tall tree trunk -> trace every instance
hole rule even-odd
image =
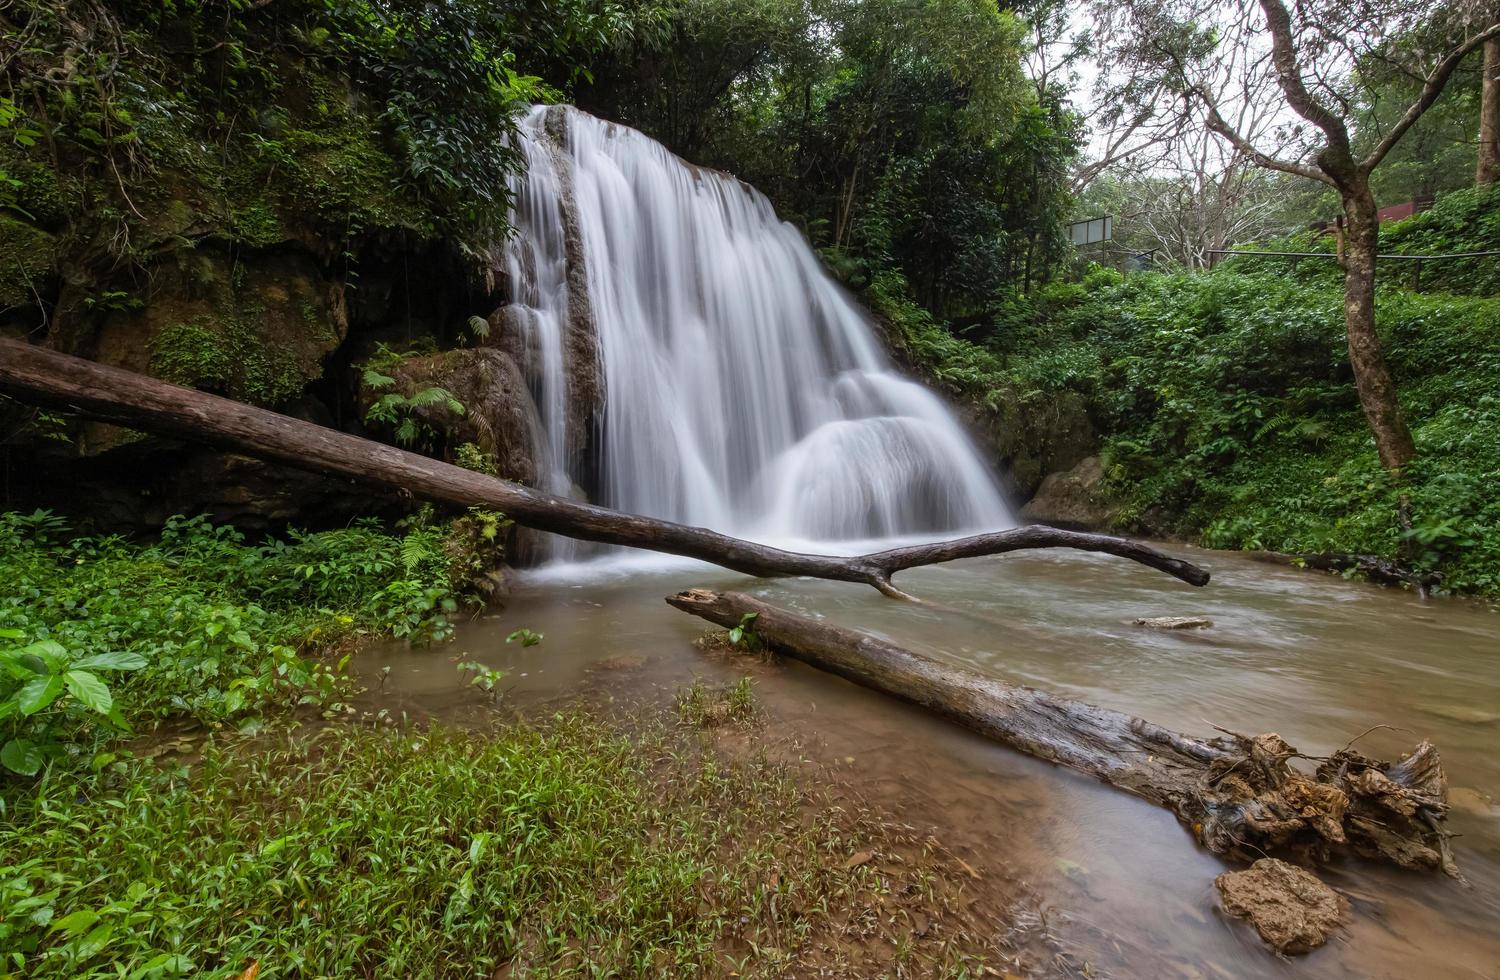
[[[1353,188],[1344,191],[1343,200],[1346,223],[1343,248],[1346,328],[1350,361],[1362,409],[1374,436],[1381,463],[1389,471],[1397,473],[1415,456],[1416,450],[1412,435],[1402,415],[1395,386],[1385,362],[1376,332],[1374,308],[1376,254],[1378,245],[1378,215],[1367,177],[1361,176]]]
[[[1493,39],[1486,42],[1483,49],[1484,54],[1478,158],[1476,173],[1476,185],[1487,185],[1500,181],[1500,39]]]

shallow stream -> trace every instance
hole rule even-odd
[[[1276,731],[1307,753],[1331,752],[1374,726],[1358,743],[1367,754],[1392,758],[1425,737],[1439,745],[1452,790],[1456,856],[1469,884],[1349,862],[1326,870],[1323,878],[1349,895],[1355,909],[1349,926],[1323,949],[1291,961],[1275,958],[1245,926],[1216,912],[1213,878],[1228,866],[1196,845],[1169,813],[1085,778],[1005,749],[921,712],[797,664],[757,675],[757,692],[774,717],[817,733],[816,749],[874,799],[983,867],[1004,866],[1043,898],[1052,930],[1076,956],[1104,974],[1123,977],[1500,977],[1500,676],[1500,615],[1484,604],[1412,596],[1225,554],[1174,548],[1212,569],[1214,582],[1199,590],[1119,559],[1064,553],[981,559],[903,572],[897,584],[918,595],[974,610],[1007,626],[913,607],[860,586],[807,580],[764,581],[650,556],[608,566],[554,568],[522,581],[503,611],[468,622],[446,651],[410,651],[391,645],[362,656],[364,672],[391,666],[386,696],[413,713],[439,716],[474,706],[452,661],[467,658],[509,670],[506,696],[512,704],[539,704],[599,683],[665,697],[696,675],[715,681],[732,676],[730,668],[706,658],[690,643],[707,625],[666,606],[663,596],[696,585],[743,589],[777,604],[867,630],[1000,677],[1123,710],[1182,731],[1208,734],[1213,723],[1242,732]],[[1215,623],[1209,630],[1158,632],[1130,625],[1137,616],[1204,615]],[[545,635],[542,644],[525,649],[504,639],[522,625]]]

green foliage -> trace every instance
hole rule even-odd
[[[708,729],[730,724],[744,724],[754,720],[758,713],[751,680],[747,675],[731,686],[711,687],[698,680],[677,692],[676,703],[677,714],[681,722],[690,727]]]
[[[1047,322],[1052,337],[1011,358],[998,383],[1063,387],[1086,395],[1106,433],[1105,470],[1125,504],[1120,520],[1125,529],[1190,536],[1212,547],[1403,556],[1418,572],[1440,572],[1444,589],[1500,595],[1500,509],[1490,488],[1500,476],[1500,299],[1411,292],[1387,284],[1377,296],[1377,325],[1420,452],[1398,487],[1381,467],[1358,404],[1347,364],[1341,289],[1318,274],[1302,277],[1235,262],[1208,274],[1090,276],[1083,291],[1058,291]],[[1401,496],[1409,497],[1414,527],[1404,532],[1397,518]]]
[[[729,630],[727,635],[729,641],[732,645],[752,649],[758,648],[760,644],[759,638],[754,631],[754,625],[759,613],[749,612],[742,615],[737,625]]]
[[[526,628],[521,628],[508,635],[506,639],[506,643],[518,642],[525,649],[539,644],[544,638],[544,634],[538,633]]]
[[[800,219],[813,242],[848,281],[861,287],[878,273],[896,272],[909,280],[911,296],[940,318],[992,319],[991,302],[1007,285],[1022,289],[1041,280],[1062,255],[1061,221],[1067,205],[1066,172],[1078,145],[1078,121],[1064,104],[1063,93],[1027,83],[1021,64],[1026,27],[1012,9],[988,0],[757,0],[727,4],[717,0],[679,0],[671,6],[668,42],[626,45],[599,60],[593,84],[578,87],[579,104],[647,131],[690,160],[737,174],[768,194],[782,212]]]
[[[1415,254],[1442,254],[1500,250],[1500,184],[1457,191],[1440,197],[1428,211],[1382,229],[1381,251]],[[1423,290],[1494,296],[1500,294],[1500,256],[1422,263],[1420,284]],[[1400,278],[1400,271],[1391,275]]]
[[[134,545],[118,537],[67,537],[64,522],[43,512],[0,515],[0,573],[7,586],[0,598],[0,641],[27,641],[0,650],[0,723],[11,740],[24,740],[60,764],[85,758],[94,747],[134,724],[150,726],[172,716],[218,725],[277,707],[307,702],[337,711],[348,688],[335,655],[359,635],[391,634],[425,644],[452,635],[449,615],[477,596],[473,582],[501,550],[493,539],[505,522],[497,515],[476,513],[445,527],[421,520],[395,535],[368,523],[322,533],[291,532],[287,539],[249,544],[235,531],[198,518],[170,520],[155,544]]]
[[[0,649],[0,722],[8,730],[0,753],[0,764],[17,775],[34,776],[49,758],[60,759],[68,753],[70,731],[86,726],[97,716],[120,732],[127,729],[126,723],[114,706],[113,695],[99,673],[137,670],[146,664],[140,654],[107,652],[78,657],[54,640],[49,639]],[[0,641],[25,639],[25,631],[8,627],[0,630]]]
[[[151,340],[151,370],[163,380],[220,394],[254,404],[277,408],[301,392],[307,381],[292,351],[268,342],[255,331],[258,309],[252,306],[231,312],[222,321],[203,315],[190,322],[170,325],[159,331]]]
[[[490,668],[481,663],[472,661],[465,661],[457,664],[457,669],[462,673],[471,673],[470,685],[478,688],[486,693],[492,702],[498,704],[503,695],[503,690],[499,685],[507,674],[506,670]]]
[[[365,423],[387,428],[400,445],[431,447],[438,435],[438,429],[429,421],[434,409],[453,417],[462,417],[466,412],[465,406],[449,390],[437,385],[409,386],[407,391],[400,390],[393,370],[405,359],[420,355],[421,351],[399,352],[381,343],[374,355],[366,362],[361,373],[361,383],[367,393],[378,393],[366,411]]]
[[[455,453],[455,464],[467,469],[490,476],[498,476],[498,470],[495,458],[473,442],[466,442],[459,445]]]
[[[494,975],[508,964],[525,976],[703,976],[725,972],[725,941],[753,943],[769,976],[839,907],[879,908],[885,875],[828,860],[870,844],[840,822],[835,808],[814,809],[784,771],[761,761],[729,766],[692,749],[651,719],[631,738],[575,716],[558,715],[546,728],[512,727],[495,732],[328,729],[315,738],[248,745],[244,753],[211,740],[193,769],[121,760],[80,784],[45,776],[32,793],[9,804],[0,834],[0,942],[11,969],[33,978],[198,977],[228,979],[258,961],[262,977],[369,976],[421,978]]]
[[[588,56],[660,19],[654,4],[563,0],[544,5],[463,0],[432,4],[394,4],[361,0],[192,0],[98,4],[82,0],[32,0],[7,11],[6,34],[18,39],[5,61],[0,120],[0,251],[28,257],[23,276],[7,261],[0,307],[29,303],[27,282],[68,262],[71,276],[87,269],[102,281],[206,237],[260,249],[290,241],[313,242],[330,257],[350,258],[375,237],[438,241],[478,259],[505,238],[510,182],[520,164],[513,147],[513,118],[525,105],[557,94],[522,66],[528,62],[568,78]],[[24,237],[61,233],[56,250],[11,248]]]

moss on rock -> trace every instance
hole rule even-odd
[[[55,242],[54,236],[30,223],[0,213],[0,309],[30,305],[34,302],[38,281],[50,273],[54,262]]]

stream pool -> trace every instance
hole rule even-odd
[[[694,585],[746,590],[771,602],[869,631],[999,677],[1119,709],[1180,730],[1204,734],[1212,723],[1243,732],[1276,731],[1301,750],[1322,755],[1374,727],[1358,744],[1368,754],[1392,759],[1424,737],[1438,744],[1450,782],[1455,853],[1468,884],[1351,861],[1326,869],[1322,877],[1352,899],[1352,921],[1320,951],[1287,961],[1268,953],[1248,927],[1217,912],[1212,879],[1228,865],[1198,847],[1171,814],[1090,780],[1008,750],[906,706],[797,664],[757,676],[757,692],[774,716],[815,731],[823,758],[910,824],[930,827],[956,852],[1003,865],[1043,899],[1051,930],[1075,956],[1105,975],[1125,977],[1500,977],[1500,644],[1500,615],[1486,604],[1414,596],[1220,553],[1170,548],[1212,570],[1212,584],[1199,590],[1126,561],[1064,551],[978,559],[900,573],[897,585],[917,595],[982,612],[990,623],[895,602],[866,587],[810,580],[756,581],[711,567],[653,556],[548,569],[524,577],[502,610],[463,624],[452,649],[414,652],[392,644],[361,656],[363,672],[391,667],[385,698],[415,713],[440,716],[471,699],[453,667],[455,657],[508,669],[507,696],[514,705],[547,702],[599,680],[598,663],[623,659],[636,669],[618,673],[621,685],[666,695],[696,675],[717,681],[732,673],[691,646],[706,624],[667,607],[662,597]],[[1137,616],[1206,615],[1211,630],[1162,632],[1130,625]],[[522,625],[546,636],[526,650],[504,638]]]

